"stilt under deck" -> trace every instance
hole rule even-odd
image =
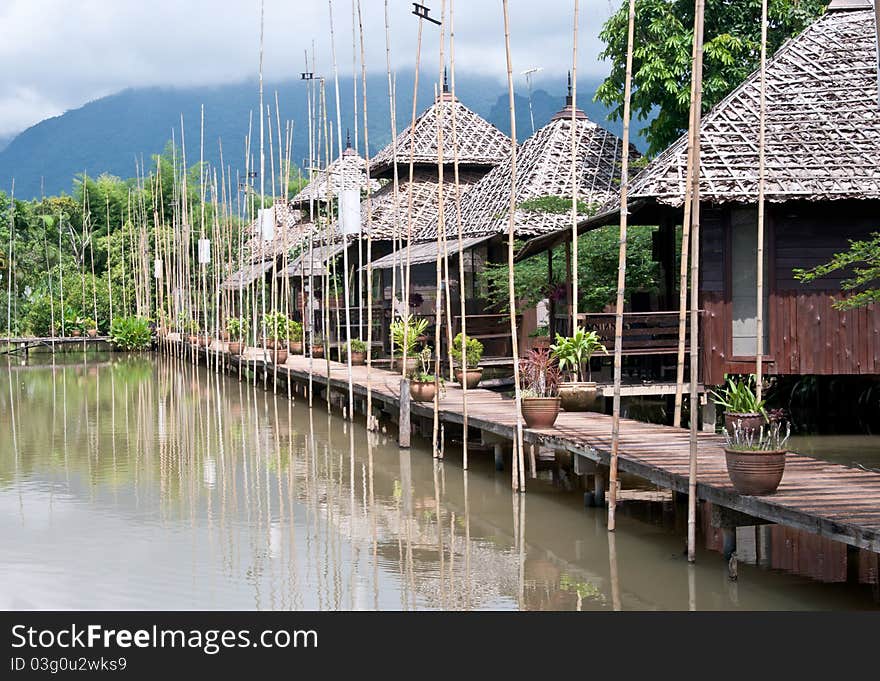
[[[701,499],[760,521],[740,523],[772,522],[817,534],[860,548],[880,553],[880,473],[853,468],[794,453],[788,455],[784,478],[776,494],[765,496],[744,496],[734,490],[727,475],[722,435],[699,433],[697,494]],[[618,462],[620,470],[670,490],[687,493],[689,431],[622,418]],[[522,429],[525,443],[542,445],[607,467],[611,451],[611,417],[600,413],[561,413],[554,427],[547,429]],[[485,389],[468,390],[468,413],[469,427],[512,441],[516,431],[516,416],[512,399]],[[400,374],[373,367],[370,380],[374,402],[393,414],[399,407]],[[447,384],[446,395],[440,402],[440,423],[463,424],[462,391],[457,385]],[[301,384],[309,382],[309,358],[291,355],[285,364],[277,367],[279,377]],[[261,359],[263,350],[249,350],[244,359],[226,356],[230,368],[236,370],[240,361],[260,374],[266,369],[271,377],[276,368]],[[348,394],[347,365],[330,361],[330,385],[332,392]],[[367,387],[367,367],[353,366],[353,391],[361,403]],[[316,391],[326,386],[327,361],[313,359],[313,378]],[[411,403],[414,416],[432,417],[433,403]],[[210,350],[212,366],[217,350]]]

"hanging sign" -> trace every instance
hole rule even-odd
[[[209,239],[204,238],[198,240],[198,260],[199,264],[209,264],[211,261],[211,243]]]
[[[258,210],[258,221],[261,238],[268,243],[273,240],[275,235],[275,216],[274,207],[270,208]]]
[[[163,261],[159,258],[154,259],[154,279],[161,279],[163,275]]]
[[[361,231],[361,226],[360,193],[358,189],[343,189],[339,196],[340,221],[343,234],[348,235],[358,235]]]

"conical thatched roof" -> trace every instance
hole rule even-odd
[[[274,212],[275,225],[273,239],[265,242],[261,237],[259,219],[255,219],[245,230],[245,239],[242,249],[242,255],[245,262],[255,263],[263,261],[271,261],[298,246],[314,228],[312,223],[303,221],[304,214],[289,203],[279,199],[270,210]]]
[[[529,237],[555,231],[571,224],[572,175],[571,170],[572,144],[572,109],[570,99],[566,106],[553,117],[551,121],[523,143],[517,154],[515,230],[519,236]],[[577,160],[576,164],[577,192],[582,218],[607,201],[619,191],[620,166],[623,150],[622,141],[614,134],[590,120],[583,111],[575,109]],[[509,153],[507,158],[484,177],[461,201],[461,224],[463,236],[472,237],[507,232],[511,181],[511,166]],[[458,222],[455,208],[452,204],[446,214],[447,235],[457,234]],[[418,236],[418,240],[437,239],[439,221],[435,221]],[[634,161],[640,154],[631,146],[630,157]]]
[[[291,200],[292,205],[303,206],[311,201],[326,201],[338,197],[341,191],[347,189],[356,189],[366,192],[367,184],[366,161],[349,145],[343,153],[342,157],[332,162],[327,169],[317,172],[310,183]],[[378,180],[370,178],[370,188],[375,192],[381,187]]]
[[[459,164],[463,166],[479,166],[490,168],[503,161],[509,155],[510,140],[504,133],[447,93],[442,93],[435,103],[419,116],[414,126],[407,127],[397,138],[397,162],[400,167],[409,165],[412,144],[413,160],[416,165],[429,164],[436,166],[438,159],[438,116],[442,108],[443,138],[443,154],[445,163],[452,164],[454,155],[453,141],[457,139]],[[392,146],[388,145],[371,160],[371,175],[378,177],[390,174],[393,168],[394,160]],[[453,130],[453,108],[456,122]]]
[[[874,15],[870,3],[854,0],[835,0],[826,14],[778,50],[767,66],[766,133],[766,200],[773,202],[803,200],[880,199],[880,107],[878,103],[877,56]],[[760,74],[756,72],[704,117],[701,128],[701,199],[712,203],[757,201]],[[687,141],[685,135],[650,164],[633,182],[630,191],[631,199],[647,199],[673,206],[681,206],[685,193]]]

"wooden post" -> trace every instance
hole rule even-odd
[[[696,540],[696,487],[697,483],[698,427],[697,409],[698,401],[699,358],[699,269],[700,245],[699,241],[700,213],[700,136],[702,91],[703,35],[705,0],[696,0],[695,27],[696,55],[694,77],[696,85],[693,92],[695,100],[694,119],[694,142],[692,175],[690,179],[692,186],[691,266],[690,353],[690,403],[691,413],[689,433],[688,518],[688,562],[695,562]]]
[[[610,464],[610,492],[608,510],[608,531],[613,532],[616,528],[616,509],[621,399],[623,318],[626,275],[628,200],[629,137],[630,133],[632,69],[634,42],[635,0],[629,0],[628,36],[624,93],[624,109],[621,169],[619,254],[615,327],[613,408],[612,429],[612,450]]]
[[[411,414],[409,380],[408,378],[400,378],[400,385],[399,408],[399,445],[403,448],[410,448],[411,431],[410,418]]]

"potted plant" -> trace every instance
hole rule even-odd
[[[536,349],[549,349],[551,343],[549,326],[538,326],[529,336],[532,340],[532,347]]]
[[[285,348],[288,335],[289,320],[285,314],[280,312],[266,314],[264,320],[264,344],[266,348],[271,349],[278,347]]]
[[[270,352],[270,356],[273,363],[277,365],[283,364],[287,361],[288,355],[288,350],[281,345],[280,343],[276,343],[274,348]]]
[[[462,348],[463,336],[460,332],[454,339],[451,353],[453,358],[461,365],[453,371],[458,384],[465,384],[468,390],[477,388],[482,378],[483,369],[478,366],[483,356],[484,346],[477,338],[468,337],[464,349]]]
[[[787,422],[783,431],[783,421],[777,420],[761,426],[756,429],[746,430],[738,420],[734,425],[732,431],[725,430],[725,455],[728,474],[736,491],[744,495],[765,495],[774,493],[781,482],[784,472],[790,428]]]
[[[69,308],[65,314],[64,321],[65,329],[68,334],[73,337],[77,337],[81,336],[81,319],[77,313]]]
[[[245,347],[245,341],[249,328],[249,320],[244,317],[227,318],[226,327],[229,339],[228,348],[230,354],[236,356],[241,355]]]
[[[736,380],[732,377],[726,377],[726,382],[722,389],[711,391],[711,395],[716,404],[724,408],[725,412],[724,417],[725,430],[728,434],[732,434],[737,423],[744,432],[754,432],[760,429],[767,421],[767,415],[764,401],[757,398],[755,387],[757,379],[753,374],[742,380]]]
[[[93,318],[86,317],[81,320],[82,329],[86,331],[88,337],[92,338],[96,338],[98,334],[97,323]]]
[[[560,399],[557,394],[560,377],[560,372],[556,361],[547,349],[531,349],[520,361],[519,365],[521,388],[521,413],[529,428],[548,428],[554,424],[558,416],[560,405]]]
[[[559,369],[567,379],[559,384],[559,394],[562,406],[566,411],[588,411],[594,409],[597,401],[597,390],[596,383],[592,381],[590,362],[593,355],[599,351],[607,355],[608,351],[595,331],[588,331],[578,326],[571,337],[556,336],[556,344],[549,346],[553,356],[558,362]],[[586,377],[586,381],[580,380]]]
[[[402,359],[406,354],[405,374],[409,374],[418,370],[419,366],[418,354],[420,342],[419,337],[424,335],[429,321],[425,318],[416,319],[412,314],[405,317],[399,317],[391,322],[389,329],[394,345],[394,370],[400,370]]]
[[[302,323],[291,319],[288,323],[288,335],[290,351],[294,354],[302,354],[303,350],[303,328]]]
[[[323,358],[325,353],[324,346],[324,340],[323,335],[315,333],[312,338],[311,346],[312,358]]]
[[[354,365],[364,365],[366,362],[366,352],[367,346],[365,342],[359,339],[351,339],[350,343],[345,345],[345,351],[348,352],[350,348],[351,363]]]
[[[441,391],[440,397],[444,397],[445,384],[442,377],[438,377],[431,373],[431,365],[432,351],[430,347],[425,347],[420,352],[417,358],[419,365],[419,370],[412,375],[410,385],[410,395],[413,400],[419,402],[430,402],[434,400],[437,393],[438,384]]]
[[[188,335],[188,340],[191,345],[197,345],[199,342],[198,330],[199,331],[198,323],[193,319],[188,319],[183,326]]]

